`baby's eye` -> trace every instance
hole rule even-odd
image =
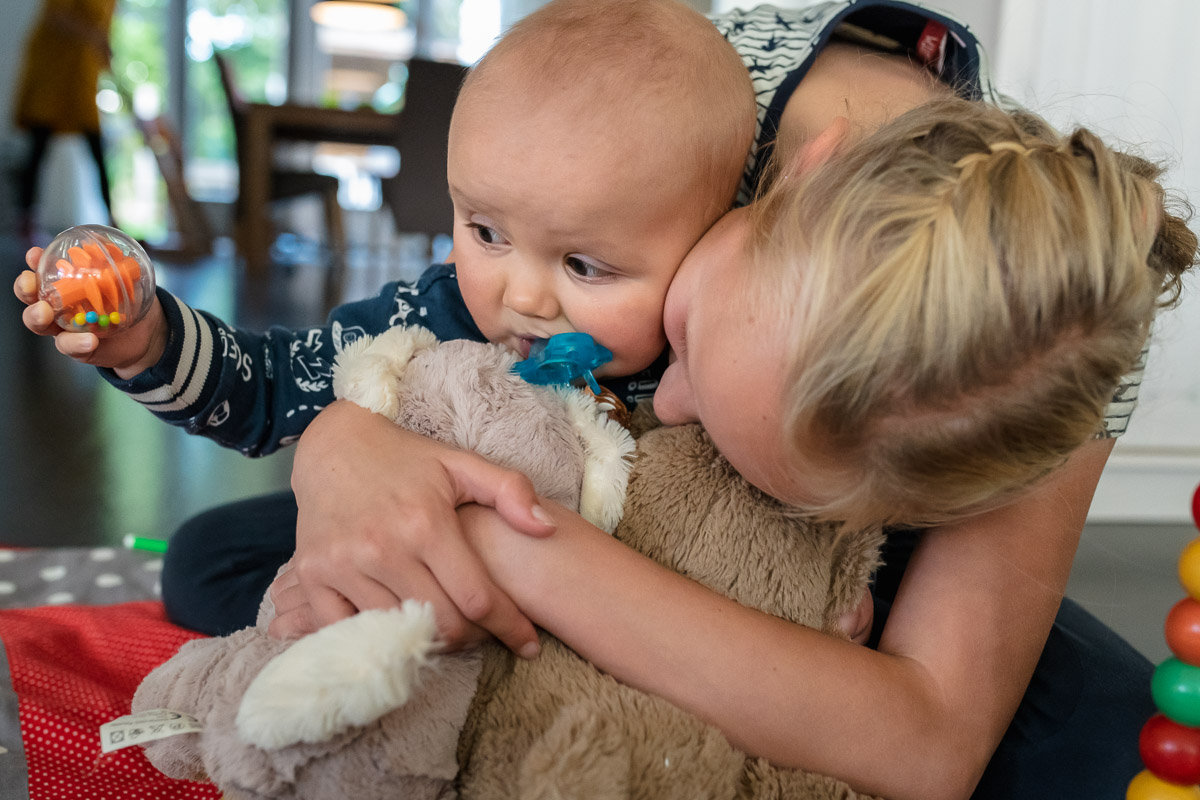
[[[580,278],[591,281],[597,281],[613,277],[613,272],[607,266],[583,256],[575,255],[568,255],[564,260],[564,264],[569,271]]]
[[[485,246],[500,246],[509,244],[505,238],[495,229],[487,225],[479,223],[467,223],[467,227],[471,229],[476,240]]]

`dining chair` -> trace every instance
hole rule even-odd
[[[269,201],[285,200],[311,194],[319,194],[323,202],[327,240],[331,256],[330,275],[337,276],[343,272],[346,244],[341,209],[337,200],[338,182],[337,177],[272,165]],[[245,163],[246,117],[248,102],[239,88],[232,66],[224,55],[215,52],[212,57],[217,67],[233,124],[238,167]],[[249,215],[240,191],[234,209],[238,236],[245,220],[261,218],[261,214]]]
[[[382,180],[381,190],[384,201],[392,212],[397,233],[450,234],[453,230],[453,207],[449,197],[446,167],[447,161],[447,141],[453,107],[468,68],[455,64],[415,58],[409,61],[404,104],[401,111],[395,146],[400,155],[400,167],[396,175]]]
[[[146,118],[139,114],[128,86],[118,80],[117,90],[134,123],[155,160],[166,188],[167,200],[172,218],[166,241],[160,242],[142,242],[143,246],[153,258],[163,258],[182,263],[191,263],[211,254],[214,248],[215,236],[208,218],[201,206],[191,195],[185,179],[184,157],[180,138],[170,121],[162,114]]]

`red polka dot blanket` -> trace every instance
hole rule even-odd
[[[63,602],[65,594],[83,600],[126,599],[114,590],[117,575],[133,576],[145,563],[93,557],[96,552],[31,551],[17,559],[0,555],[0,598],[7,607],[29,599],[42,589],[59,595],[47,605],[0,609],[0,799],[18,800],[217,800],[221,795],[213,785],[173,781],[157,771],[136,746],[101,754],[100,725],[129,713],[132,696],[145,675],[197,635],[168,623],[160,601],[149,599],[103,605],[85,605]],[[73,563],[74,555],[81,564],[99,564],[104,581]],[[152,590],[129,589],[131,581],[122,581],[126,594],[154,595]],[[98,598],[93,590],[99,585],[103,591]]]

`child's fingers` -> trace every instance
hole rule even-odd
[[[28,269],[20,273],[15,280],[13,288],[15,294],[19,300],[27,305],[31,304],[37,301],[38,297],[38,282],[36,274]]]
[[[100,339],[91,333],[72,333],[63,331],[55,336],[55,345],[59,352],[77,360],[86,360],[97,348]]]
[[[30,331],[38,335],[55,335],[60,329],[55,322],[55,315],[49,304],[44,301],[37,301],[23,309],[22,322]]]
[[[461,452],[442,460],[457,492],[456,503],[474,502],[495,508],[512,527],[528,535],[542,537],[551,535],[558,525],[541,504],[530,480],[523,474],[491,463],[471,453]]]
[[[40,247],[32,247],[26,252],[25,261],[30,270],[36,271],[37,267],[42,255],[44,249]]]
[[[525,658],[537,657],[538,639],[533,625],[517,606],[494,582],[476,553],[467,543],[465,537],[460,533],[456,535],[444,535],[437,538],[432,546],[432,551],[426,554],[426,562],[437,581],[466,620],[488,631],[514,652]],[[452,515],[447,523],[457,525],[457,521]]]
[[[280,613],[268,624],[268,635],[272,638],[280,640],[286,640],[298,638],[318,630],[320,626],[310,605],[304,604],[292,608],[288,611]]]

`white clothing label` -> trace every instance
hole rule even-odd
[[[200,732],[203,727],[197,719],[184,713],[163,709],[151,709],[137,714],[120,717],[100,726],[101,748],[104,754],[127,747],[182,734]]]

